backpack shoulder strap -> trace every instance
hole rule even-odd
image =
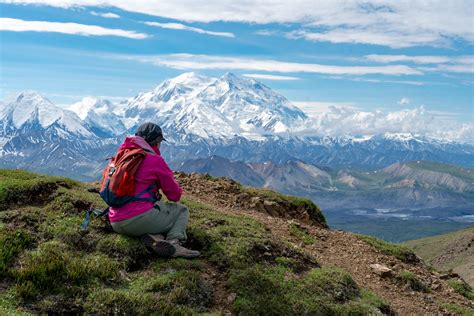
[[[155,187],[157,187],[156,183],[154,183],[152,184],[144,190],[136,195],[130,202],[135,201],[150,201],[155,202],[158,200],[155,195],[152,191]],[[152,196],[147,198],[142,198],[143,195],[147,193],[148,193]]]

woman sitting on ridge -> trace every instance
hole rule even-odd
[[[186,229],[189,218],[189,209],[184,205],[179,203],[182,193],[182,189],[174,178],[173,173],[160,154],[160,145],[164,139],[161,128],[153,123],[145,123],[140,126],[135,135],[127,137],[117,152],[124,150],[143,149],[146,154],[136,170],[130,181],[134,181],[135,195],[133,200],[119,207],[110,207],[109,216],[111,224],[115,232],[132,236],[141,236],[147,247],[164,257],[175,257],[194,258],[201,254],[197,251],[191,250],[181,246],[181,242],[186,240]],[[170,202],[163,202],[158,199],[162,196],[158,193],[160,189]]]

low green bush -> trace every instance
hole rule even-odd
[[[470,316],[474,315],[474,309],[469,307],[465,307],[457,304],[450,303],[447,303],[443,304],[443,307],[450,311],[462,316]]]
[[[58,293],[66,290],[71,290],[70,287],[86,285],[97,280],[104,282],[114,282],[119,280],[118,273],[121,267],[118,262],[101,254],[88,254],[73,252],[67,249],[65,245],[57,241],[50,241],[40,245],[38,249],[27,252],[20,258],[20,264],[12,271],[17,281],[17,289],[19,296],[25,299],[29,299],[35,297],[41,293]]]
[[[305,245],[311,245],[315,243],[315,239],[309,234],[307,230],[296,224],[292,223],[291,225],[290,223],[289,230],[290,234],[296,237],[302,241]]]
[[[402,245],[386,242],[380,239],[371,236],[361,235],[355,234],[355,236],[364,241],[375,248],[379,250],[384,254],[393,256],[399,259],[404,262],[410,263],[419,262],[418,257],[407,247]]]
[[[130,283],[128,287],[115,289],[105,288],[94,291],[88,296],[84,305],[86,313],[110,314],[108,313],[121,314],[147,315],[159,313],[166,315],[188,315],[208,311],[212,301],[213,291],[201,275],[200,273],[193,271],[184,271],[174,271],[146,276],[139,276]]]
[[[412,290],[422,292],[430,292],[430,291],[429,287],[418,278],[414,273],[407,271],[402,271],[395,277],[399,280],[404,283],[408,284]]]
[[[448,284],[458,293],[471,300],[474,300],[474,292],[472,288],[469,284],[462,280],[458,279],[452,279],[448,281]]]
[[[11,264],[18,254],[19,254],[26,248],[30,245],[31,239],[27,231],[21,229],[9,230],[3,227],[0,231],[0,278],[1,278],[7,275]]]
[[[362,296],[360,290],[349,274],[339,269],[331,268],[321,268],[310,270],[307,274],[299,276],[282,266],[269,267],[261,265],[257,265],[243,270],[233,270],[230,275],[230,282],[231,290],[237,294],[233,307],[236,313],[246,315],[345,315],[360,315],[375,314],[383,303],[382,299],[376,299],[375,294]]]

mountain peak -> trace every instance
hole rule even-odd
[[[230,86],[233,85],[241,87],[249,88],[253,88],[255,87],[251,87],[256,83],[258,83],[257,81],[253,79],[245,78],[238,76],[233,73],[229,72],[228,72],[219,78],[220,81],[223,81],[230,85]]]
[[[1,114],[1,119],[10,121],[14,128],[19,129],[23,127],[30,128],[32,123],[37,128],[36,124],[40,125],[39,129],[46,129],[56,124],[61,131],[63,137],[70,133],[82,136],[91,136],[91,133],[81,123],[79,117],[74,113],[54,105],[51,101],[38,92],[30,90],[27,90],[20,93],[6,105]]]
[[[206,82],[210,81],[211,78],[201,75],[198,74],[194,72],[185,72],[178,76],[173,78],[166,81],[164,82],[171,82],[177,84],[181,84],[186,85],[199,82]]]
[[[12,102],[17,104],[22,103],[28,103],[36,105],[41,104],[45,104],[53,106],[53,103],[48,99],[41,94],[33,90],[26,90],[21,92],[14,98],[16,99]]]
[[[237,79],[241,80],[242,78],[238,76],[231,72],[229,72],[225,73],[222,77],[222,78],[231,79]]]

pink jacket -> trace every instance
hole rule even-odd
[[[135,175],[135,193],[137,194],[143,191],[155,182],[157,186],[153,191],[153,194],[158,194],[159,188],[170,201],[178,202],[181,198],[182,192],[181,188],[174,178],[173,173],[165,161],[161,156],[157,147],[151,147],[142,137],[136,136],[131,136],[126,138],[120,149],[135,148],[144,148],[148,153],[139,167]],[[137,201],[130,202],[119,208],[110,207],[109,212],[109,217],[111,222],[116,222],[128,219],[141,214],[149,210],[153,207],[153,202],[149,201]],[[152,195],[146,194],[142,197],[149,197]]]

